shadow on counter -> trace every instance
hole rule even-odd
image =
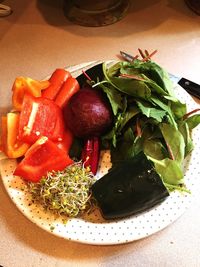
[[[183,21],[196,18],[197,15],[190,11],[184,1],[178,1],[168,0],[167,3],[163,1],[157,0],[151,0],[147,1],[143,0],[131,0],[131,6],[127,15],[121,20],[116,23],[107,26],[101,27],[87,27],[76,25],[72,23],[65,17],[63,9],[63,1],[61,0],[56,1],[52,0],[37,0],[37,7],[39,11],[42,15],[47,23],[61,28],[67,31],[73,31],[73,34],[79,35],[90,36],[99,36],[120,37],[132,34],[134,32],[140,32],[147,31],[160,25],[171,19]],[[190,25],[188,25],[188,29],[185,27],[179,27],[178,31],[182,32],[182,31],[186,32],[191,30]],[[178,29],[176,28],[170,27],[166,33],[172,33]]]

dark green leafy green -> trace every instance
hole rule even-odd
[[[132,215],[146,210],[163,201],[169,194],[158,174],[153,167],[151,163],[142,152],[136,156],[119,163],[118,165],[112,168],[107,174],[97,181],[92,185],[92,192],[98,204],[101,209],[103,217],[106,219],[114,219]]]
[[[193,150],[193,144],[191,134],[191,130],[200,123],[200,115],[195,115],[185,118],[185,114],[187,113],[186,104],[182,103],[176,98],[172,83],[167,72],[156,63],[151,61],[143,62],[139,59],[132,62],[118,62],[110,66],[103,64],[104,79],[94,85],[102,89],[109,99],[114,115],[114,121],[112,129],[102,137],[102,143],[111,149],[111,160],[114,167],[125,159],[135,158],[142,150],[154,164],[156,170],[169,190],[174,189],[186,190],[184,185],[182,165],[185,157]]]

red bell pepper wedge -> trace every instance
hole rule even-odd
[[[72,96],[72,95],[76,93],[80,88],[78,81],[73,77],[69,77],[63,84],[58,94],[55,99],[55,103],[62,108],[67,104],[69,100]]]
[[[13,108],[19,111],[21,110],[24,96],[27,92],[28,93],[33,96],[38,97],[39,97],[42,95],[42,91],[50,85],[50,82],[46,80],[42,81],[40,81],[34,80],[28,77],[17,77],[14,82],[12,88],[13,93],[12,94],[12,102]]]
[[[56,141],[54,141],[55,144],[67,154],[69,154],[70,149],[73,142],[74,137],[73,136],[72,132],[67,128],[65,128],[62,140]]]
[[[25,142],[32,144],[41,136],[45,136],[52,140],[58,140],[63,138],[64,126],[63,114],[61,110],[52,100],[41,97],[34,97],[30,95],[25,95],[23,103],[22,110],[20,114],[19,129],[18,139]]]
[[[14,176],[15,175],[19,176],[26,180],[34,182],[38,182],[41,178],[47,175],[47,172],[51,171],[55,171],[62,170],[69,165],[73,163],[73,160],[66,154],[60,149],[50,140],[46,137],[42,137],[36,141],[29,149],[25,155],[24,159],[19,163],[14,172]]]
[[[51,76],[49,80],[50,84],[50,86],[43,91],[42,96],[47,98],[53,100],[55,99],[59,91],[63,84],[71,75],[67,70],[63,69],[56,69]]]
[[[88,139],[85,142],[85,144],[82,152],[82,156],[81,156],[83,163],[85,167],[90,167],[92,173],[95,175],[97,172],[99,160],[100,150],[100,141],[98,137],[92,137],[94,138]]]

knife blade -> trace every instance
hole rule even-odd
[[[174,75],[170,74],[169,76],[174,82],[178,84],[190,94],[200,99],[200,85],[189,80],[185,78],[184,77],[180,78]],[[134,59],[134,57],[127,53],[123,51],[120,51],[120,53],[123,58],[129,62],[132,62]]]

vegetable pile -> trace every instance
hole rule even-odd
[[[13,110],[2,117],[1,150],[10,158],[17,158],[19,163],[13,173],[27,181],[33,200],[41,203],[45,209],[72,217],[78,216],[92,207],[92,199],[95,198],[104,218],[111,219],[127,216],[143,211],[161,202],[168,196],[171,190],[188,191],[184,184],[183,162],[186,156],[192,151],[193,147],[191,132],[200,122],[200,114],[195,114],[199,109],[188,112],[185,104],[180,102],[175,95],[172,84],[166,71],[150,59],[154,53],[144,55],[140,49],[141,59],[137,56],[132,62],[120,61],[121,62],[104,63],[96,66],[76,78],[72,77],[71,73],[63,69],[56,69],[47,81],[38,81],[24,77],[18,77],[13,84],[12,104]],[[104,149],[110,150],[112,166],[108,173],[97,181],[95,179],[99,164],[99,155]]]
[[[63,115],[63,107],[67,102],[71,96],[79,90],[79,85],[76,79],[72,77],[70,73],[63,69],[56,69],[48,81],[37,81],[30,78],[22,77],[18,77],[15,81],[12,88],[12,102],[13,110],[2,117],[2,125],[1,150],[10,158],[19,158],[23,157],[16,169],[14,174],[22,177],[26,180],[36,182],[40,180],[42,176],[46,175],[48,171],[55,170],[53,171],[61,170],[74,162],[68,154],[73,138],[72,133],[65,127]]]

